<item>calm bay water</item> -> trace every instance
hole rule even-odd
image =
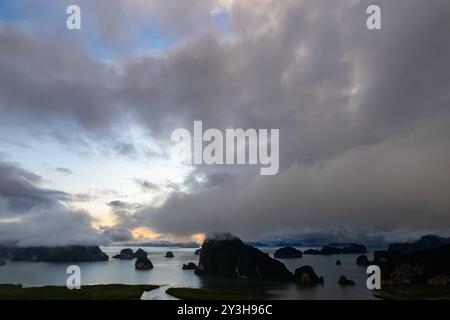
[[[364,268],[357,266],[355,262],[358,254],[323,256],[313,256],[307,255],[299,259],[280,259],[292,273],[297,268],[304,265],[311,265],[319,276],[323,276],[325,280],[324,285],[313,288],[304,288],[294,284],[264,284],[242,280],[206,279],[197,277],[191,270],[182,270],[182,264],[190,262],[198,263],[198,256],[194,254],[195,249],[189,248],[173,248],[141,247],[149,253],[149,257],[155,268],[149,271],[135,271],[134,266],[134,260],[119,260],[113,259],[103,262],[77,263],[81,267],[82,284],[110,284],[114,283],[129,284],[152,284],[163,285],[164,288],[144,295],[143,299],[170,299],[164,292],[167,287],[220,288],[225,288],[255,292],[265,291],[271,299],[374,299],[372,292],[367,289],[365,284],[367,277]],[[21,284],[25,286],[65,285],[68,274],[65,273],[68,263],[47,263],[17,262],[7,261],[7,265],[0,268],[0,283],[6,283]],[[342,287],[337,283],[341,274],[357,282],[355,287]],[[119,252],[124,247],[110,246],[101,249],[111,257]],[[276,248],[265,248],[259,248],[272,256]],[[175,254],[175,258],[164,258],[165,253],[170,250]],[[339,267],[335,263],[338,258],[343,264]],[[298,247],[298,249],[305,250],[311,247]],[[373,255],[369,253],[369,258]]]

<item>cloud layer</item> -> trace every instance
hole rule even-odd
[[[449,2],[445,0],[414,0],[378,1],[382,11],[382,31],[368,31],[365,23],[368,1],[349,0],[287,1],[267,0],[229,1],[222,12],[228,24],[226,31],[214,18],[215,1],[116,1],[97,1],[87,12],[87,28],[71,43],[66,32],[31,31],[19,24],[2,22],[0,26],[0,109],[5,116],[0,119],[0,130],[4,136],[12,133],[8,128],[13,125],[33,135],[50,136],[76,149],[85,142],[109,147],[111,152],[140,161],[133,141],[124,143],[127,130],[137,127],[168,150],[170,133],[178,127],[192,128],[193,120],[202,120],[205,127],[226,128],[280,128],[280,173],[274,177],[259,177],[254,168],[197,166],[193,174],[185,179],[185,188],[170,188],[168,199],[161,205],[109,203],[119,221],[113,237],[126,238],[128,228],[145,226],[157,232],[184,235],[202,232],[227,231],[254,238],[278,230],[345,226],[368,232],[391,232],[397,230],[435,230],[446,233],[450,230],[450,203],[446,194],[450,187],[449,163],[450,81]],[[8,163],[0,166],[0,207],[15,213],[67,197],[64,193],[37,187],[39,178]],[[145,54],[142,45],[150,34],[175,42],[172,46]],[[144,172],[142,177],[130,177],[144,189],[154,192],[162,188],[147,179]],[[98,59],[94,53],[100,49],[109,51],[108,59]],[[41,22],[40,16],[29,16],[31,23]],[[45,2],[51,12],[60,6]],[[83,228],[90,223],[82,219],[77,222]]]
[[[70,201],[72,196],[63,192],[44,188],[40,185],[42,181],[41,177],[33,173],[20,168],[17,164],[0,160],[0,244],[23,246],[62,246],[71,244],[88,245],[96,245],[109,242],[108,234],[103,235],[92,228],[92,218],[85,212],[78,210],[74,210],[64,204],[64,201]]]

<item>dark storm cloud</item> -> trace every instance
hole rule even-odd
[[[74,132],[69,128],[80,127],[88,131],[97,133],[107,130],[116,117],[118,111],[111,98],[111,88],[114,84],[114,71],[106,65],[91,60],[85,51],[77,46],[62,46],[55,40],[42,41],[33,34],[14,25],[6,24],[0,24],[0,69],[2,73],[0,80],[0,107],[3,113],[1,122],[8,123],[29,124],[25,127],[32,131],[38,127],[43,130],[50,126],[47,132],[62,136],[73,136]]]
[[[142,207],[142,205],[138,203],[134,203],[126,202],[118,200],[113,200],[106,204],[111,208],[111,212],[116,219],[118,223],[117,224],[116,229],[130,229],[135,227],[135,222],[133,216],[134,212]]]
[[[102,230],[104,235],[113,242],[118,242],[131,241],[133,238],[131,231],[125,228],[115,227],[111,228],[106,228]]]
[[[172,195],[161,208],[144,210],[137,214],[138,221],[161,231],[185,234],[206,231],[231,231],[245,235],[257,235],[270,230],[294,226],[300,229],[305,226],[320,227],[326,224],[354,226],[363,230],[425,229],[436,228],[448,233],[450,222],[446,214],[450,205],[442,191],[450,188],[450,179],[446,168],[450,152],[448,141],[449,114],[450,44],[447,40],[450,28],[449,3],[445,1],[380,2],[383,12],[383,30],[373,34],[365,28],[365,10],[368,2],[281,2],[269,2],[267,10],[249,10],[242,1],[235,5],[232,13],[236,18],[236,31],[242,37],[233,43],[221,43],[211,34],[177,49],[162,69],[154,59],[143,60],[136,66],[130,65],[129,76],[144,79],[144,69],[158,70],[158,82],[147,81],[149,90],[134,93],[133,97],[167,104],[167,111],[171,106],[184,105],[179,115],[186,120],[202,119],[209,126],[220,127],[229,122],[242,127],[280,128],[280,146],[283,171],[277,176],[270,178],[259,177],[228,184],[217,190]],[[153,98],[169,96],[160,92],[176,87],[169,101]]]
[[[442,87],[439,96],[435,96],[434,82],[444,83],[449,76],[447,69],[449,45],[446,39],[450,21],[442,18],[449,4],[444,1],[431,1],[423,9],[420,1],[382,2],[385,29],[375,34],[367,31],[365,24],[367,2],[336,2],[330,1],[300,2],[267,2],[260,5],[266,8],[259,10],[238,1],[233,11],[237,40],[222,42],[217,34],[207,33],[184,44],[162,57],[141,58],[127,64],[122,94],[125,100],[132,102],[140,116],[141,124],[153,129],[156,134],[166,138],[176,125],[191,128],[193,119],[201,119],[207,127],[281,128],[281,163],[284,169],[296,161],[311,162],[332,157],[357,145],[380,140],[390,135],[397,127],[415,119],[443,111],[443,103],[448,97]],[[426,59],[436,56],[436,47],[441,59]],[[425,26],[417,21],[430,21]],[[429,19],[434,13],[438,19]]]
[[[25,247],[36,246],[50,246],[83,245],[95,245],[106,244],[110,240],[104,235],[94,230],[91,226],[91,218],[86,212],[71,210],[64,206],[57,205],[47,208],[40,208],[32,209],[18,221],[4,222],[0,222],[0,245],[12,245]]]
[[[114,209],[120,210],[121,209],[130,210],[135,209],[140,206],[139,205],[139,204],[134,203],[130,203],[117,200],[113,200],[115,201],[110,201],[107,205]]]
[[[160,14],[165,27],[174,26],[175,30],[185,23],[190,37],[169,51],[156,55],[124,58],[110,65],[92,59],[82,48],[63,46],[13,26],[0,25],[0,71],[0,108],[15,107],[7,111],[5,121],[14,121],[30,129],[48,124],[62,135],[73,133],[63,123],[79,128],[80,135],[87,135],[94,141],[105,139],[121,142],[120,123],[138,125],[163,145],[168,142],[172,130],[181,127],[192,128],[192,120],[202,120],[205,127],[280,128],[280,173],[273,177],[260,177],[250,168],[233,168],[197,167],[197,175],[203,174],[210,185],[187,178],[192,193],[183,193],[174,189],[168,200],[159,208],[119,211],[127,226],[144,224],[157,231],[178,234],[198,232],[225,231],[256,235],[287,227],[319,228],[326,224],[348,225],[359,229],[390,232],[395,229],[450,229],[449,203],[443,190],[449,190],[448,164],[450,149],[448,139],[450,91],[448,87],[450,76],[450,3],[446,0],[417,0],[377,1],[382,9],[382,31],[368,31],[365,25],[367,1],[267,1],[235,1],[229,14],[232,22],[232,38],[224,40],[220,31],[210,26],[210,19],[203,18],[200,29],[186,19],[177,25],[175,15]],[[117,1],[109,12],[105,2],[99,2],[97,9],[106,14],[99,28],[113,26],[113,12],[124,3]],[[125,20],[118,21],[121,32],[136,12],[129,5]],[[203,17],[210,9],[195,1],[195,13]],[[173,7],[157,7],[160,13],[187,7],[177,1]]]
[[[208,172],[208,170],[199,170],[194,171],[190,174],[186,176],[183,182],[183,186],[187,187],[191,191],[197,192],[202,191],[220,186],[224,186],[226,184],[231,185],[231,183],[235,178],[234,176],[228,173],[220,172]],[[179,188],[173,188],[173,191],[180,191]]]
[[[62,246],[70,244],[88,245],[106,243],[107,239],[91,228],[91,218],[86,212],[78,210],[72,210],[63,203],[73,199],[69,194],[59,191],[47,189],[40,186],[42,178],[34,173],[24,170],[16,164],[0,160],[0,244],[24,246]]]
[[[139,222],[152,226],[158,226],[159,231],[180,233],[199,232],[203,230],[216,231],[230,230],[245,236],[255,236],[271,230],[281,230],[288,227],[301,229],[305,227],[320,228],[324,226],[352,226],[363,231],[380,230],[391,231],[396,228],[412,229],[416,228],[450,230],[450,223],[447,212],[450,205],[446,191],[450,186],[450,176],[446,167],[450,157],[450,145],[446,137],[450,132],[450,118],[429,123],[417,130],[419,134],[409,132],[376,145],[358,147],[321,165],[295,165],[272,178],[260,177],[248,185],[231,184],[224,187],[191,194],[173,194],[163,207],[142,211],[136,215]],[[173,216],[184,221],[180,225]],[[421,146],[415,146],[419,140]]]
[[[38,207],[47,207],[52,206],[59,201],[68,200],[70,195],[60,191],[43,188],[38,185],[41,183],[42,178],[35,174],[19,167],[17,164],[0,160],[0,201],[4,204],[0,206],[3,210],[0,212],[0,216],[7,216],[24,213],[33,208]]]
[[[181,189],[186,189],[195,192],[200,192],[227,183],[234,177],[226,173],[218,173],[214,172],[210,174],[201,170],[196,170],[186,176],[181,184],[179,184],[168,181],[156,184],[150,181],[143,179],[133,179],[134,182],[140,187],[143,192],[158,193],[167,193],[169,194],[181,192]],[[142,209],[136,207],[133,209]]]
[[[149,192],[151,192],[160,190],[160,186],[159,186],[156,184],[146,180],[138,179],[134,179],[135,183],[145,192],[151,191]]]

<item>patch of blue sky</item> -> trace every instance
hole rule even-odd
[[[130,31],[134,33],[130,35],[130,40],[118,42],[120,44],[112,46],[110,43],[106,43],[95,37],[91,37],[88,41],[89,50],[94,58],[106,61],[111,61],[121,56],[136,56],[166,52],[182,41],[182,38],[174,35],[162,33],[152,26],[150,25],[145,26]]]
[[[85,45],[94,58],[106,61],[110,61],[120,56],[127,55],[139,55],[163,52],[170,49],[181,41],[181,37],[174,35],[161,32],[151,24],[137,26],[130,28],[129,40],[118,39],[117,44],[105,41],[96,29],[96,17],[89,14],[90,10],[85,10],[83,16],[82,30],[77,30],[69,31],[65,29],[67,14],[66,16],[64,4],[54,5],[47,4],[40,7],[33,3],[28,6],[24,6],[24,2],[12,0],[0,0],[0,21],[18,23],[27,22],[27,24],[35,34],[45,37],[52,37],[66,33],[62,40],[67,40],[77,45]],[[39,28],[35,27],[39,24]]]
[[[224,10],[212,16],[215,23],[222,35],[222,36],[227,37],[232,35],[232,30],[231,15],[228,11]]]
[[[10,0],[0,0],[0,20],[5,21],[14,21],[19,19],[22,17],[20,17],[14,1]]]
[[[142,40],[141,46],[141,50],[150,51],[165,51],[171,48],[177,44],[182,41],[182,38],[174,35],[159,32],[153,25],[147,25],[140,30],[140,37]]]

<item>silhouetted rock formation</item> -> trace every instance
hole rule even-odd
[[[198,250],[195,250],[194,254],[197,255],[199,255],[201,251],[201,249],[196,249]]]
[[[295,270],[294,276],[296,281],[297,282],[302,285],[314,286],[315,285],[319,284],[323,284],[324,280],[323,277],[318,277],[314,270],[311,266],[306,265],[299,268]]]
[[[127,249],[122,249],[120,253],[114,256],[112,257],[116,259],[126,260],[130,260],[134,259],[134,254],[132,249],[126,248]]]
[[[185,270],[195,270],[197,269],[197,265],[194,263],[191,262],[187,264],[183,264],[182,269]]]
[[[31,261],[36,262],[40,261],[47,262],[84,262],[103,261],[107,261],[108,257],[99,247],[93,246],[66,246],[64,247],[47,247],[9,248],[10,252],[9,253],[11,260],[16,261]]]
[[[353,244],[353,245],[346,247],[342,248],[341,251],[342,254],[351,254],[366,253],[368,252],[367,247],[361,244]]]
[[[205,240],[200,253],[199,264],[195,274],[202,276],[204,275],[237,278],[242,277],[259,280],[288,281],[293,281],[294,277],[281,262],[270,257],[261,251],[253,247],[244,244],[240,239],[229,234],[222,234]]]
[[[303,254],[308,255],[323,255],[344,254],[350,254],[367,253],[367,249],[364,245],[358,244],[354,244],[342,248],[329,246],[324,246],[321,250],[311,249],[304,251]]]
[[[340,266],[342,264],[340,260],[337,260],[336,263],[336,265]]]
[[[116,259],[127,260],[131,260],[136,258],[138,259],[142,259],[147,258],[148,254],[147,252],[140,248],[135,252],[133,254],[133,250],[128,248],[120,250],[122,251],[120,253],[112,257]]]
[[[358,256],[356,260],[356,264],[359,266],[368,266],[372,264],[368,259],[369,258],[365,255],[360,255],[362,256]]]
[[[10,249],[6,247],[2,246],[0,246],[0,258],[9,259],[10,257]]]
[[[170,251],[168,251],[165,256],[167,258],[173,258],[174,256],[174,254]]]
[[[444,279],[444,276],[450,276],[450,245],[445,245],[436,248],[408,253],[403,253],[397,250],[391,251],[382,251],[378,253],[378,264],[381,268],[383,285],[396,284],[424,284],[430,282],[432,283],[439,282],[439,279]]]
[[[379,265],[381,263],[386,261],[387,259],[387,251],[385,250],[381,250],[379,251],[374,251],[373,255],[374,259],[374,264]]]
[[[147,258],[148,254],[147,252],[140,248],[134,253],[134,257],[138,259],[140,259]]]
[[[345,286],[354,286],[355,284],[356,283],[352,280],[348,279],[343,275],[341,275],[338,282],[340,284],[338,285]]]
[[[140,257],[142,258],[138,258],[135,263],[135,269],[138,270],[148,270],[153,269],[153,266],[151,261],[146,257]]]
[[[274,256],[275,258],[282,259],[287,259],[302,258],[303,254],[301,253],[303,252],[292,247],[283,247],[285,248],[281,248],[275,251]]]

